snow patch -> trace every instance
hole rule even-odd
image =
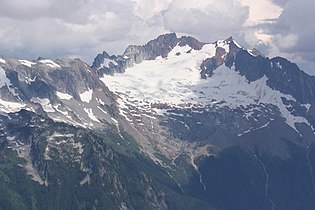
[[[91,120],[98,122],[100,122],[97,118],[93,113],[91,108],[84,108],[84,110],[88,115]]]
[[[244,49],[239,43],[234,40],[233,41],[233,42],[238,48],[243,49]]]
[[[44,158],[46,160],[52,160],[50,156],[49,157],[49,153],[50,149],[48,145],[47,145],[45,149]]]
[[[15,88],[13,88],[10,80],[8,79],[4,69],[0,66],[0,88],[1,88],[5,86],[7,86],[8,90],[12,93],[13,96],[15,96],[20,99],[18,94],[15,92]]]
[[[30,84],[36,80],[37,76],[36,76],[32,79],[26,76],[24,79],[27,84]]]
[[[217,46],[223,48],[227,54],[229,51],[229,44],[224,40],[220,40],[218,41],[217,42]]]
[[[88,89],[90,90],[84,92],[80,94],[80,97],[81,101],[88,103],[90,103],[90,102],[92,99],[93,94],[93,90],[92,89]]]
[[[101,105],[105,105],[105,101],[104,103],[101,99],[97,98],[96,97],[97,102]]]
[[[66,138],[70,138],[74,137],[74,134],[69,133],[71,134],[65,134],[56,132],[50,137],[55,138],[59,138],[63,137]]]
[[[73,121],[73,120],[69,114],[69,112],[64,110],[62,110],[58,107],[62,107],[61,104],[57,104],[59,105],[54,105],[53,107],[57,112],[61,113],[61,114],[69,119],[70,119],[71,123],[73,124],[77,124],[77,123]],[[67,119],[66,122],[68,122]]]
[[[179,56],[186,53],[192,49],[190,46],[186,45],[181,47],[182,46],[177,45],[177,47],[176,45],[168,55],[167,57],[172,57]]]
[[[282,69],[283,68],[281,64],[279,63],[281,62],[276,62],[276,67],[279,67],[277,68]]]
[[[74,148],[78,149],[78,153],[81,155],[82,155],[84,151],[83,146],[81,143],[81,142],[74,143],[74,141],[72,144],[73,148]]]
[[[61,66],[53,61],[48,59],[43,59],[45,60],[40,60],[39,62],[48,66],[52,68],[61,68]]]
[[[5,70],[0,66],[0,88],[6,85],[8,86],[12,83],[10,81],[6,76]]]
[[[45,112],[49,113],[56,112],[56,111],[51,104],[49,99],[47,98],[43,98],[34,97],[30,99],[33,103],[37,103],[41,105]]]
[[[60,99],[65,100],[71,100],[73,97],[70,95],[66,93],[58,92],[57,90],[56,94]]]
[[[257,130],[267,127],[271,122],[272,121],[268,122],[260,127],[256,128],[250,128],[250,129],[246,131],[241,134],[238,134],[239,137],[243,135]]]
[[[12,141],[15,140],[16,137],[14,136],[8,136],[6,137],[8,141]]]
[[[311,104],[302,104],[302,106],[304,106],[307,110],[307,112],[310,110]]]
[[[6,61],[2,58],[0,56],[0,63],[4,63],[5,65]]]
[[[80,184],[81,186],[87,183],[88,183],[88,186],[91,182],[91,179],[90,174],[87,174],[84,179],[80,181]]]
[[[114,123],[117,129],[119,136],[123,139],[124,139],[123,135],[121,133],[120,126],[119,128],[119,123],[115,118],[111,117],[111,119]],[[120,145],[119,143],[118,145]]]
[[[27,66],[31,68],[33,66],[31,65],[36,65],[36,63],[26,60],[19,60],[19,62],[23,65]]]
[[[98,109],[106,115],[108,115],[108,114],[104,109],[99,106],[97,106]]]
[[[0,111],[7,113],[11,113],[20,111],[23,107],[24,109],[26,105],[23,103],[13,102],[5,101],[0,98]]]

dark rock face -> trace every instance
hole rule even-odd
[[[179,38],[179,42],[178,44],[179,46],[183,46],[187,45],[191,47],[192,49],[197,50],[201,50],[205,43],[203,43],[192,37],[186,36],[181,36],[183,37]]]
[[[121,56],[117,56],[113,55],[111,56],[107,53],[105,51],[101,54],[98,54],[94,60],[92,66],[92,68],[96,69],[96,73],[97,72],[99,76],[104,75],[102,74],[112,75],[116,72],[119,73],[123,73],[126,67],[127,67],[126,60]],[[109,61],[108,66],[104,66],[103,63],[107,60]]]
[[[217,68],[224,63],[225,56],[226,52],[225,49],[221,48],[222,47],[217,47],[216,49],[216,53],[214,57],[210,58],[208,58],[202,62],[200,67],[201,71],[200,73],[202,79],[207,79],[205,78],[210,77],[213,75],[213,71]]]
[[[219,66],[216,59],[214,58],[208,58],[202,62],[200,67],[201,71],[200,74],[202,79],[206,79],[207,77],[211,77],[213,75],[213,71]]]
[[[231,37],[223,42],[229,46],[229,52],[225,52],[223,48],[217,46],[215,56],[204,60],[201,64],[200,69],[201,78],[206,79],[206,77],[211,77],[216,68],[223,64],[230,68],[235,67],[235,71],[239,71],[240,75],[245,76],[249,83],[262,78],[264,76],[268,77],[267,84],[268,86],[285,94],[290,94],[301,103],[308,103],[313,104],[315,100],[315,77],[308,75],[299,69],[297,65],[285,59],[286,58],[276,57],[271,59],[264,57],[257,49],[251,50],[250,54],[248,50],[243,49],[236,45]]]
[[[34,97],[45,98],[49,98],[53,99],[54,97],[54,89],[53,87],[49,85],[45,82],[37,78],[36,78],[34,82],[32,82],[24,92],[26,92],[29,97],[30,98]]]
[[[227,107],[217,108],[209,106],[201,108],[175,109],[168,109],[169,117],[163,120],[161,124],[169,127],[172,135],[181,140],[193,142],[206,142],[211,144],[219,138],[224,138],[225,133],[230,138],[232,142],[239,138],[238,135],[254,127],[261,127],[277,116],[281,119],[282,118],[276,106],[268,105],[262,108],[258,105],[251,105],[242,108],[231,109]],[[252,117],[246,119],[244,117],[246,110],[253,110]],[[226,132],[220,136],[216,135],[222,131]]]
[[[271,65],[269,61],[264,58],[265,57],[259,56],[255,57],[251,55],[246,51],[245,50],[241,50],[236,54],[235,61],[235,70],[240,72],[241,75],[246,77],[246,79],[250,82],[256,81],[257,80],[263,77],[265,74],[266,69],[271,67]]]
[[[166,57],[171,50],[176,46],[179,41],[176,35],[177,34],[166,34],[160,36],[153,40],[149,41],[146,45],[142,46],[136,46],[134,45],[128,46],[123,55],[129,57],[129,60],[135,63],[139,63],[144,60],[150,60],[154,59],[159,56]]]
[[[266,74],[269,79],[267,82],[268,85],[273,88],[287,94],[290,94],[296,98],[299,102],[304,103],[308,103],[313,104],[315,101],[315,77],[308,75],[299,69],[299,67],[295,64],[283,58],[277,57],[271,59],[272,66],[270,70]]]
[[[255,81],[259,79],[265,75],[268,79],[266,84],[273,89],[278,90],[283,93],[292,95],[295,98],[301,103],[314,103],[315,97],[315,77],[308,75],[299,69],[297,65],[292,63],[285,59],[280,57],[276,57],[271,59],[266,58],[259,55],[255,57],[251,55],[245,50],[241,50],[236,54],[235,61],[235,69],[247,78],[249,82]]]
[[[203,200],[214,203],[216,207],[229,210],[250,210],[255,209],[259,210],[282,209],[294,210],[298,209],[309,210],[313,210],[315,203],[315,196],[313,192],[313,186],[310,185],[312,177],[310,175],[307,161],[304,151],[300,148],[289,148],[294,155],[291,160],[282,160],[276,157],[272,158],[257,154],[254,156],[244,151],[238,147],[234,147],[223,151],[219,157],[206,157],[200,159],[200,166],[199,170],[202,175],[206,190],[205,192],[198,182],[198,174],[196,174],[194,185],[188,187],[191,193],[198,196],[202,195]],[[315,164],[314,156],[310,157],[311,164]]]

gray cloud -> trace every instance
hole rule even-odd
[[[135,3],[131,1],[119,1],[109,0],[105,1],[99,0],[31,0],[27,1],[19,0],[4,0],[0,8],[0,23],[2,27],[0,29],[0,53],[9,56],[28,58],[35,58],[40,56],[49,57],[78,56],[89,62],[90,62],[97,52],[101,51],[101,48],[106,49],[106,45],[112,42],[126,39],[131,28],[136,20],[133,12]]]
[[[185,33],[194,35],[201,39],[210,41],[211,40],[223,39],[230,35],[237,36],[244,30],[242,26],[248,17],[249,11],[247,7],[241,5],[241,4],[231,0],[221,1],[207,1],[207,3],[195,6],[194,2],[186,7],[180,7],[177,5],[181,5],[191,1],[178,0],[174,0],[169,6],[168,10],[163,14],[166,29],[173,31]],[[193,5],[195,7],[188,7]]]
[[[282,7],[284,7],[287,2],[291,0],[272,0],[274,3]]]
[[[176,32],[189,34],[206,41],[212,41],[232,35],[241,37],[242,26],[248,15],[248,8],[231,0],[216,1],[160,0],[38,0],[3,0],[0,9],[0,33],[0,53],[9,56],[29,58],[35,58],[39,56],[49,57],[78,56],[89,62],[99,51],[106,50],[112,53],[122,53],[127,44],[142,44],[162,33],[169,32]]]
[[[301,64],[310,73],[315,74],[315,69],[313,69],[313,65],[309,65],[310,63],[315,62],[315,38],[314,40],[315,28],[314,20],[315,18],[315,2],[312,0],[282,0],[283,8],[283,12],[274,24],[269,25],[268,29],[268,33],[272,34],[271,47],[275,49],[275,53],[282,53],[286,56]]]
[[[67,22],[71,22],[78,23],[87,21],[87,17],[89,16],[89,8],[86,6],[89,0],[42,0],[41,1],[37,0],[30,0],[26,1],[20,0],[1,0],[0,15],[1,16],[14,19],[29,20],[46,17],[47,18],[55,18],[60,19]]]

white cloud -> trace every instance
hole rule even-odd
[[[29,1],[13,0],[4,0],[0,8],[0,22],[2,27],[0,29],[0,53],[6,56],[10,56],[26,58],[35,58],[40,56],[49,57],[78,56],[89,62],[101,49],[97,47],[105,48],[107,43],[119,40],[123,40],[127,37],[133,22],[135,21],[133,11],[134,3],[126,1],[79,0],[33,0]]]
[[[285,49],[290,49],[295,46],[296,46],[298,40],[298,36],[295,34],[287,34],[283,35],[277,35],[273,36],[273,40],[277,45],[280,49],[287,50]]]
[[[149,0],[151,1],[145,0],[131,0],[136,3],[135,10],[135,15],[139,17],[144,20],[147,20],[154,17],[154,16],[158,15],[163,11],[167,9],[172,0]]]
[[[254,0],[256,1],[250,0],[240,0],[242,4],[247,6],[250,8],[249,13],[249,17],[247,21],[247,25],[251,26],[259,24],[264,22],[269,19],[274,19],[279,17],[282,11],[282,8],[274,4],[269,0]]]

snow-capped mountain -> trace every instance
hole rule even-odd
[[[93,68],[98,71],[101,80],[117,97],[120,114],[143,134],[150,137],[155,145],[157,139],[172,139],[171,144],[177,143],[174,149],[181,153],[184,149],[178,146],[189,142],[204,141],[208,144],[221,147],[222,142],[213,143],[216,131],[222,129],[234,136],[234,140],[240,138],[244,135],[280,122],[284,123],[287,128],[301,137],[302,141],[296,139],[295,143],[302,143],[306,146],[315,140],[314,131],[314,116],[315,82],[314,78],[304,73],[294,64],[282,58],[266,58],[256,50],[246,50],[232,38],[211,43],[202,43],[187,37],[177,38],[175,34],[163,35],[143,46],[134,46],[132,53],[129,46],[122,56],[110,56],[105,52],[96,57]],[[159,148],[161,153],[167,153],[170,142],[164,144]],[[179,154],[170,148],[169,157]],[[148,54],[151,56],[146,56],[147,49],[155,49]],[[152,48],[148,46],[157,46],[156,48]],[[233,141],[229,144],[234,145]]]
[[[315,171],[315,77],[307,75],[294,64],[281,57],[267,58],[257,50],[245,49],[231,37],[211,43],[201,42],[191,37],[178,37],[174,34],[164,34],[142,46],[130,45],[122,55],[110,55],[105,52],[97,55],[91,67],[78,59],[59,59],[53,60],[41,58],[33,61],[0,57],[0,144],[4,162],[9,160],[5,157],[12,157],[17,171],[24,170],[35,183],[30,184],[34,197],[43,198],[37,192],[51,188],[60,193],[64,189],[60,183],[65,182],[69,193],[72,209],[104,209],[107,204],[116,209],[232,209],[300,209],[311,210],[315,204],[315,180],[313,175]],[[71,208],[68,201],[47,200],[55,205],[63,205],[67,209]],[[27,200],[24,207],[33,202],[42,208],[49,204]],[[103,193],[96,195],[84,195],[94,188]],[[75,179],[69,180],[65,177],[74,172]],[[73,193],[78,185],[83,194]],[[132,194],[142,192],[140,199]],[[132,170],[130,180],[125,175]],[[105,200],[114,200],[110,205]],[[17,155],[12,155],[11,151],[16,151]],[[58,164],[64,169],[59,171]]]

